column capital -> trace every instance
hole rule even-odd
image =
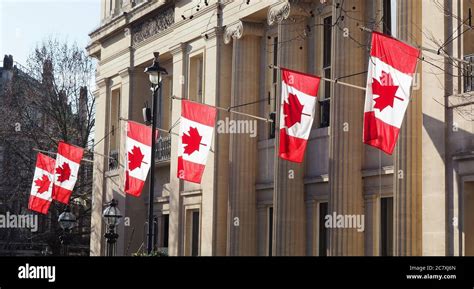
[[[187,48],[187,44],[185,43],[179,43],[173,46],[169,47],[170,52],[173,56],[180,53],[185,52]]]
[[[102,88],[103,88],[110,85],[110,79],[108,78],[101,78],[96,81],[96,84],[99,89]]]
[[[206,39],[204,40],[210,40],[215,38],[221,35],[222,33],[222,28],[220,27],[215,27],[208,30],[201,34],[202,37]]]
[[[119,76],[123,79],[131,76],[132,73],[133,75],[134,69],[133,67],[128,67],[120,71],[119,72]]]
[[[281,2],[274,5],[269,9],[267,17],[268,25],[272,25],[278,22],[278,24],[287,19],[291,16],[304,16],[306,17],[310,16],[309,11],[309,7],[304,7],[295,0],[289,0]]]
[[[258,23],[250,22],[239,20],[227,26],[224,33],[224,43],[229,44],[232,39],[239,39],[245,35],[263,36],[264,32],[262,25]]]

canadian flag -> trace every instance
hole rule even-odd
[[[128,121],[127,126],[127,137],[126,142],[127,158],[126,165],[125,188],[125,192],[136,197],[140,196],[151,166],[150,159],[151,161],[151,127],[146,126],[132,121]]]
[[[65,204],[68,204],[76,182],[77,180],[80,163],[83,156],[83,149],[66,143],[61,141],[58,145],[57,158],[56,156],[55,173],[53,191],[53,199]]]
[[[216,113],[216,109],[212,107],[184,100],[183,99],[180,126],[180,144],[178,150],[178,168],[177,177],[181,179],[196,183],[201,183],[201,179],[204,171],[208,153],[210,149],[214,131]]]
[[[363,137],[364,143],[375,147],[391,155],[395,146],[404,117],[405,112],[409,104],[412,81],[420,51],[420,50],[408,45],[388,36],[376,32],[372,32],[372,45],[368,70],[364,116],[364,122]]]
[[[317,91],[319,87],[320,78],[315,76],[298,72],[283,68],[281,68],[282,74],[282,90],[281,97],[282,101],[280,111],[280,131],[279,154],[280,158],[285,159],[289,161],[301,163],[303,160],[308,138],[310,134],[315,112]]]
[[[55,160],[43,154],[38,153],[37,157],[35,173],[34,174],[30,197],[28,207],[29,209],[43,214],[47,214],[52,201],[52,192],[54,173],[55,164]]]

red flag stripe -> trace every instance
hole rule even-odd
[[[58,154],[59,154],[72,161],[79,164],[82,160],[83,154],[84,149],[79,147],[74,146],[61,141],[58,146]]]
[[[305,151],[307,144],[307,140],[305,139],[295,137],[291,136],[286,133],[286,129],[280,129],[280,139],[279,154],[280,158],[299,163],[303,162]]]
[[[47,214],[50,206],[52,202],[35,196],[30,196],[29,201],[29,206],[28,204],[29,209],[43,214]]]
[[[126,177],[125,191],[126,193],[136,197],[140,196],[144,186],[145,182],[137,178],[135,178],[127,174]]]
[[[191,162],[185,160],[181,157],[179,157],[178,160],[178,166],[177,177],[184,180],[191,182],[200,184],[205,167],[205,165],[203,165]]]
[[[372,40],[371,55],[378,58],[389,65],[401,72],[406,74],[410,74],[414,73],[419,55],[420,55],[420,50],[416,48],[401,42],[398,40],[386,35],[376,32],[372,32]]]
[[[390,125],[386,123],[375,117],[375,113],[372,111],[364,113],[364,143],[380,149],[388,154],[392,155],[399,133],[399,128]]]
[[[41,153],[39,153],[38,152],[37,157],[36,167],[41,169],[50,173],[54,173],[55,161],[56,160],[52,158]]]
[[[52,195],[53,199],[65,204],[68,204],[72,193],[72,191],[66,189],[56,185],[53,186],[53,191]]]
[[[281,68],[282,74],[282,81],[288,85],[293,87],[302,92],[308,95],[316,97],[320,81],[320,77],[300,72],[299,72],[284,68]],[[292,83],[289,82],[291,76],[293,79]]]
[[[128,123],[127,136],[139,142],[148,146],[152,145],[151,144],[151,127],[135,122],[131,121],[128,121]]]
[[[33,211],[35,211],[42,214],[47,214],[50,206],[51,205],[51,201],[50,201],[40,198],[34,196],[30,196],[29,201],[28,208]]]
[[[195,122],[197,122],[214,128],[216,116],[216,108],[201,104],[200,104],[185,100],[182,100],[182,109],[181,116]]]

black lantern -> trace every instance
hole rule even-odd
[[[63,249],[63,255],[67,256],[68,254],[68,247],[70,243],[71,239],[71,237],[70,233],[76,224],[76,217],[71,211],[69,206],[66,206],[64,210],[59,216],[58,220],[59,224],[63,231],[59,238],[61,242]]]
[[[113,199],[107,205],[103,212],[103,217],[108,229],[104,236],[107,241],[107,256],[115,256],[116,250],[115,246],[118,235],[116,232],[116,227],[120,224],[122,217],[120,211],[117,206],[119,202]]]

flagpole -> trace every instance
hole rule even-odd
[[[450,56],[445,53],[443,53],[439,52],[434,49],[427,48],[422,46],[412,44],[405,41],[403,41],[397,38],[395,38],[396,40],[408,45],[412,46],[424,51],[430,52],[437,55],[444,57],[444,58],[453,59],[459,62],[466,63],[464,64],[468,64],[471,63],[463,59],[457,58],[453,56]],[[371,33],[374,32],[373,30],[364,26],[360,26],[359,28],[363,31]]]
[[[337,84],[354,88],[365,91],[366,89],[367,88],[363,87],[340,81],[318,76],[321,80],[331,82]],[[269,66],[270,69],[276,69],[281,70],[282,68],[278,66],[271,64]]]
[[[256,119],[261,120],[267,122],[273,122],[273,120],[257,116],[241,112],[233,110],[230,109],[232,108],[224,108],[207,104],[203,103],[201,103],[187,99],[175,96],[172,96],[171,99],[182,100],[186,100],[191,102],[196,103],[210,107],[212,107],[222,111],[224,111],[236,114],[245,116]]]
[[[42,150],[35,148],[33,148],[33,150],[39,152],[48,154],[53,155],[55,155],[56,157],[57,153],[48,151]],[[94,161],[89,159],[83,159],[85,158],[81,159],[81,161],[90,162],[90,163],[94,163]]]
[[[172,135],[179,136],[178,134],[171,131],[171,130],[172,129],[168,130],[161,128],[156,127],[155,130],[168,133]],[[124,121],[128,121],[130,120],[122,117],[120,117],[119,120]]]

